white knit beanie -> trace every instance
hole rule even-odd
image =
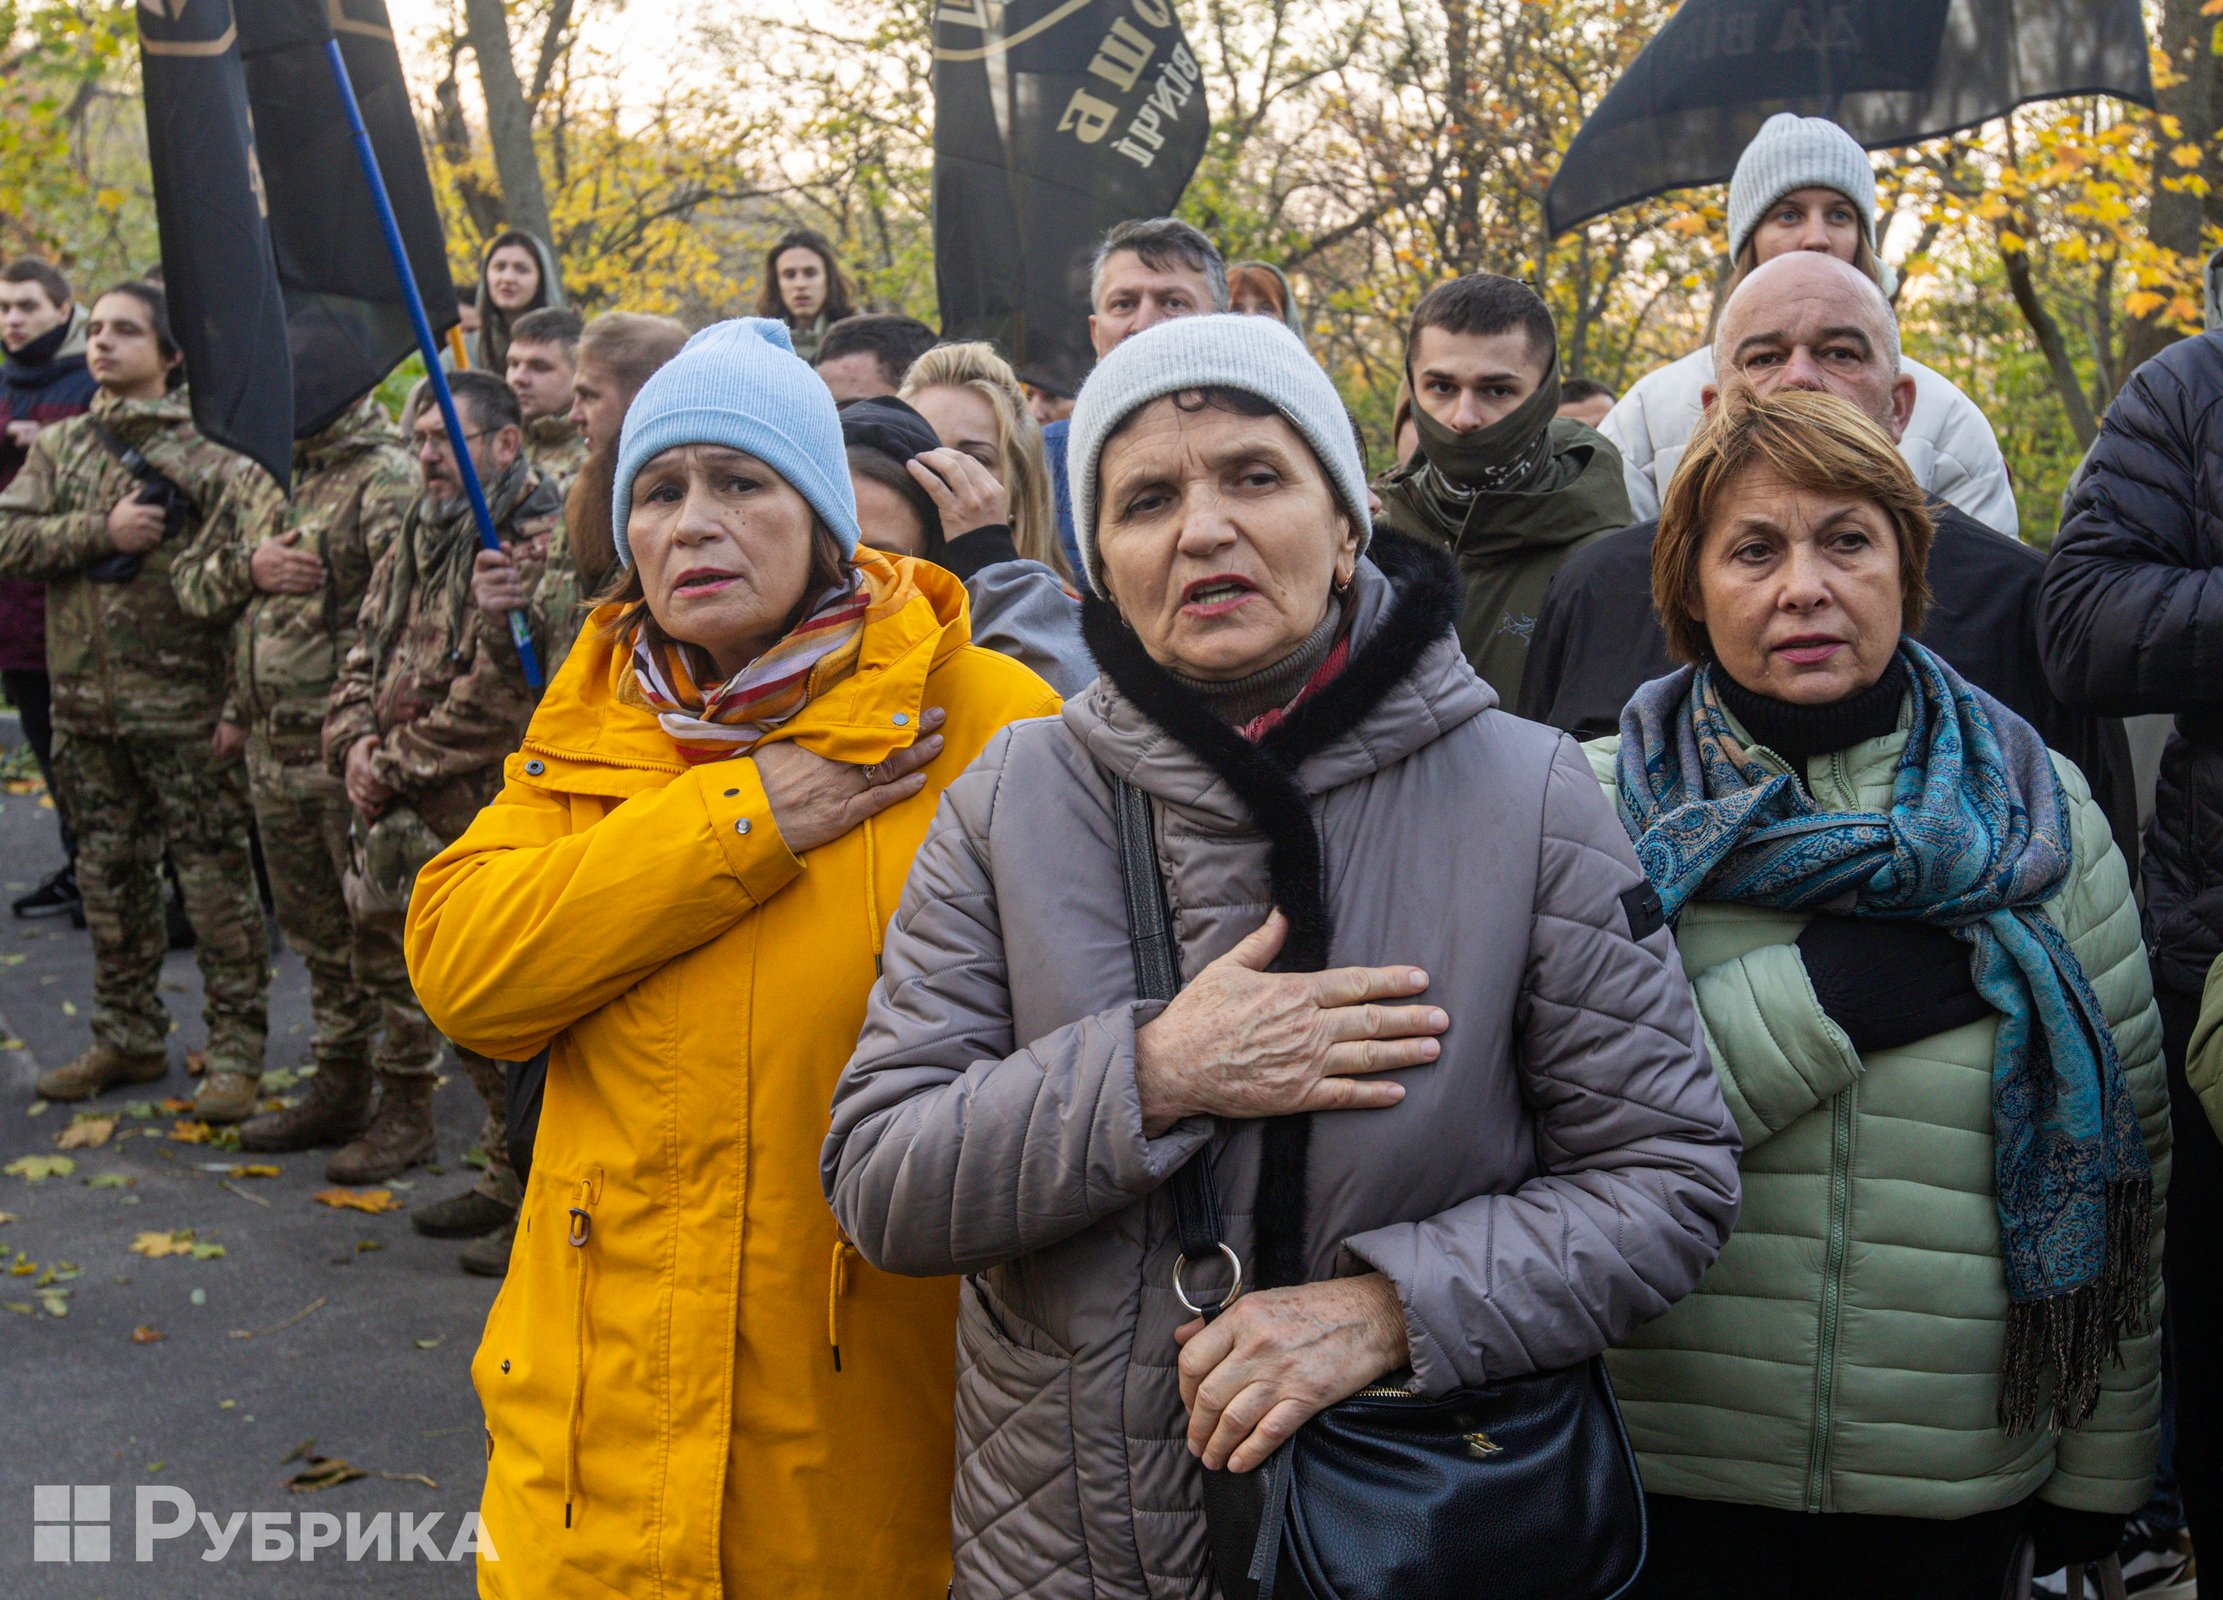
[[[1253,394],[1274,407],[1308,443],[1324,469],[1334,491],[1360,530],[1361,549],[1372,528],[1365,470],[1351,419],[1332,383],[1295,334],[1276,318],[1223,313],[1182,317],[1160,323],[1124,340],[1098,364],[1081,387],[1070,421],[1067,460],[1077,541],[1090,587],[1107,598],[1096,562],[1097,468],[1103,444],[1134,411],[1165,395],[1221,386]]]
[[[1768,119],[1740,157],[1731,181],[1728,212],[1731,258],[1737,257],[1774,202],[1803,187],[1823,187],[1844,195],[1859,212],[1871,251],[1876,249],[1876,184],[1869,154],[1840,126],[1824,118],[1805,118],[1782,112]]]

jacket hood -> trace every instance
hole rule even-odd
[[[1497,695],[1470,667],[1451,625],[1458,601],[1457,578],[1439,553],[1378,531],[1372,554],[1359,560],[1347,600],[1353,646],[1349,675],[1365,671],[1369,656],[1427,613],[1435,628],[1409,667],[1357,724],[1339,731],[1298,765],[1295,781],[1309,795],[1323,794],[1392,766],[1498,703]],[[1102,769],[1218,828],[1237,832],[1254,825],[1249,809],[1227,782],[1114,684],[1107,672],[1081,694],[1066,701],[1062,714],[1069,729]]]
[[[366,395],[318,433],[294,443],[294,470],[297,481],[303,473],[325,470],[343,461],[383,446],[403,447],[403,441],[395,425],[373,394]]]
[[[816,754],[844,762],[871,763],[911,744],[925,708],[928,676],[971,640],[966,593],[959,580],[924,561],[859,548],[856,564],[878,574],[896,592],[868,612],[857,669],[761,741],[792,740]],[[571,792],[624,795],[659,785],[686,767],[673,740],[634,689],[632,657],[607,631],[623,607],[610,602],[591,613],[562,669],[548,688],[508,771],[516,778],[528,752],[541,759],[546,773],[527,773],[547,786]]]

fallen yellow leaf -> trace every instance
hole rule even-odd
[[[208,1144],[214,1136],[214,1131],[207,1122],[189,1119],[180,1119],[173,1124],[166,1137],[171,1141],[195,1144]]]
[[[274,1178],[281,1175],[280,1166],[269,1164],[236,1164],[229,1168],[228,1175],[233,1178]]]
[[[58,1134],[54,1142],[57,1150],[96,1149],[106,1144],[116,1129],[118,1119],[114,1117],[80,1116],[74,1120]]]
[[[132,1339],[135,1344],[145,1345],[164,1341],[168,1334],[151,1325],[140,1325],[133,1330]]]
[[[389,1212],[402,1209],[402,1202],[396,1200],[390,1191],[384,1189],[354,1190],[343,1188],[331,1188],[314,1193],[312,1197],[316,1202],[337,1209],[352,1209],[373,1214]]]
[[[27,1155],[10,1162],[0,1169],[0,1173],[21,1177],[32,1183],[40,1182],[51,1176],[69,1176],[75,1172],[75,1161],[66,1156]]]
[[[188,1229],[171,1232],[150,1231],[138,1233],[129,1248],[132,1253],[156,1259],[172,1256],[188,1256],[193,1253],[195,1231]]]

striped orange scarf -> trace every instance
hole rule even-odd
[[[698,682],[692,663],[699,653],[667,639],[653,639],[645,626],[632,654],[636,682],[643,698],[690,765],[745,756],[757,742],[801,711],[814,697],[846,679],[858,665],[868,609],[881,597],[882,581],[860,567],[846,584],[829,588],[794,629],[731,678],[705,686]]]

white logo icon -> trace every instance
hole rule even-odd
[[[108,1485],[79,1485],[34,1485],[34,1559],[39,1562],[80,1563],[110,1561],[110,1489]]]

